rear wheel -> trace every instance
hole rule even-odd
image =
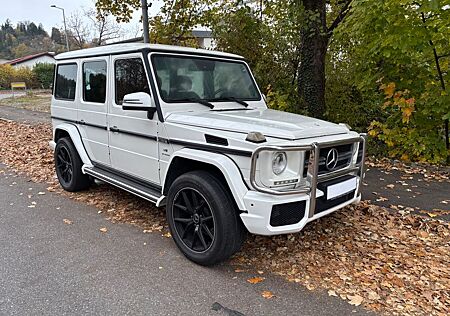
[[[60,138],[57,143],[54,154],[55,167],[57,176],[60,183],[64,190],[73,192],[86,189],[91,185],[91,181],[88,175],[82,173],[81,166],[82,168],[82,162],[76,149],[72,142],[69,138]]]
[[[169,190],[166,212],[170,229],[175,242],[186,257],[195,262],[202,265],[211,265],[226,259],[241,248],[245,235],[245,229],[240,221],[236,208],[227,191],[220,181],[209,173],[204,171],[193,171],[185,174],[176,179]]]

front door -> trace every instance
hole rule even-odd
[[[110,77],[113,84],[114,95],[109,113],[109,139],[111,164],[113,169],[118,170],[128,175],[159,185],[160,183],[158,153],[157,134],[158,120],[155,114],[153,119],[147,119],[147,112],[135,111],[127,111],[123,110],[121,105],[126,94],[137,92],[144,92],[150,94],[148,77],[141,54],[128,54],[119,56],[112,56],[112,71]]]
[[[80,70],[81,74],[81,90],[78,114],[78,119],[79,129],[82,137],[83,143],[89,156],[92,161],[106,165],[110,165],[108,143],[107,120],[107,101],[111,92],[108,88],[107,80],[108,76],[107,72],[109,57],[96,57],[82,60],[82,65]]]

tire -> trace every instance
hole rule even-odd
[[[197,264],[208,266],[226,260],[241,248],[245,238],[246,230],[239,217],[234,203],[223,184],[216,177],[205,171],[193,171],[180,176],[173,183],[169,190],[166,209],[166,214],[172,236],[177,246],[186,257]]]
[[[60,138],[57,143],[54,154],[55,168],[58,179],[64,190],[72,192],[79,191],[87,189],[91,185],[91,181],[88,175],[83,174],[81,168],[83,164],[77,151],[70,138]]]

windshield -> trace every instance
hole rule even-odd
[[[198,57],[171,56],[163,55],[155,55],[151,58],[156,73],[156,77],[161,98],[168,103],[189,102],[193,100],[218,101],[242,100],[243,101],[256,101],[260,100],[260,95],[247,67],[245,63]]]

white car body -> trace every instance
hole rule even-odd
[[[206,165],[220,172],[236,203],[242,221],[249,232],[256,234],[269,235],[299,232],[307,223],[361,199],[360,189],[364,171],[365,136],[349,130],[345,125],[331,123],[299,115],[268,109],[263,96],[258,89],[259,99],[247,101],[249,107],[245,108],[235,102],[210,102],[215,106],[213,110],[194,102],[168,104],[163,100],[151,59],[152,55],[191,56],[230,61],[247,65],[241,56],[206,50],[159,45],[141,44],[121,44],[64,53],[56,56],[57,65],[76,64],[78,73],[73,100],[66,100],[53,96],[51,109],[54,137],[51,143],[53,148],[61,135],[69,135],[83,162],[83,172],[101,180],[111,183],[161,206],[165,203],[167,192],[177,170],[189,170],[190,166]],[[116,88],[113,68],[116,60],[140,58],[145,66],[151,98],[147,93],[134,93],[124,97],[123,105],[117,104],[113,96]],[[83,64],[90,61],[105,61],[107,74],[106,99],[102,104],[83,101]],[[275,175],[272,171],[273,155],[278,152],[286,152],[288,175]],[[346,162],[339,168],[324,169],[336,153],[346,156]],[[152,117],[144,111],[123,110],[124,105],[129,107],[142,106],[152,107],[156,111]],[[259,143],[247,140],[249,133],[264,135],[265,141]],[[309,154],[310,160],[305,163],[305,158]]]

